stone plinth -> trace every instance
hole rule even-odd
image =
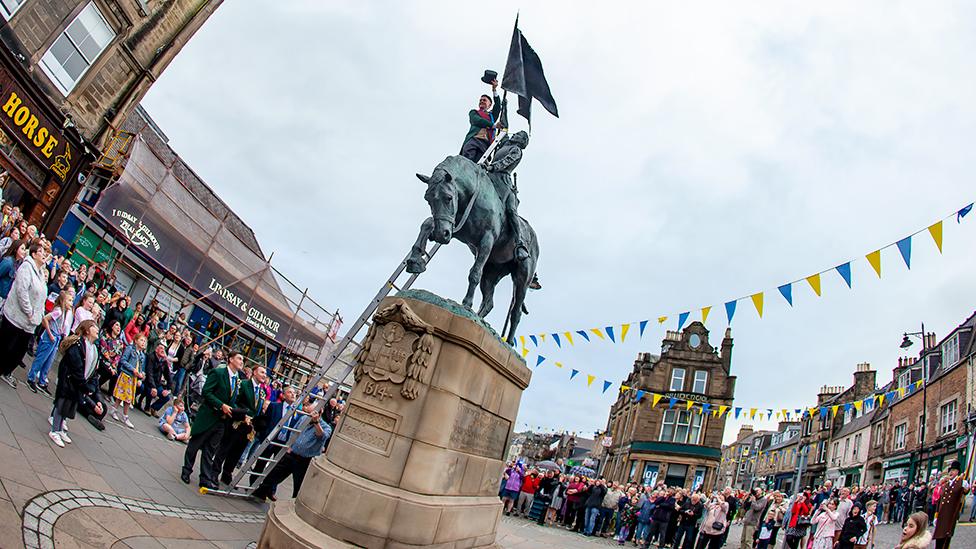
[[[427,292],[413,291],[385,299],[379,306],[362,351],[357,355],[356,382],[325,456],[313,460],[297,500],[273,505],[258,547],[269,549],[328,547],[404,548],[425,547],[450,548],[493,547],[502,506],[497,497],[498,486],[522,392],[529,383],[530,373],[523,360],[468,312]]]

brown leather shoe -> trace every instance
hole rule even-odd
[[[532,279],[529,284],[529,288],[533,290],[538,290],[542,289],[542,286],[536,274],[534,274]]]

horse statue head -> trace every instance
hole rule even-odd
[[[451,173],[440,166],[433,171],[431,176],[426,176],[418,173],[416,177],[428,185],[428,187],[424,197],[431,209],[433,225],[430,235],[430,239],[441,244],[448,244],[454,235],[458,208],[458,190]]]

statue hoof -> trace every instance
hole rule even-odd
[[[425,272],[426,268],[426,263],[421,260],[411,259],[407,261],[406,269],[408,273],[413,274],[419,274]]]

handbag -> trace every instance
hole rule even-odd
[[[713,530],[722,531],[725,527],[725,523],[724,523],[720,521],[715,521],[711,526]]]

